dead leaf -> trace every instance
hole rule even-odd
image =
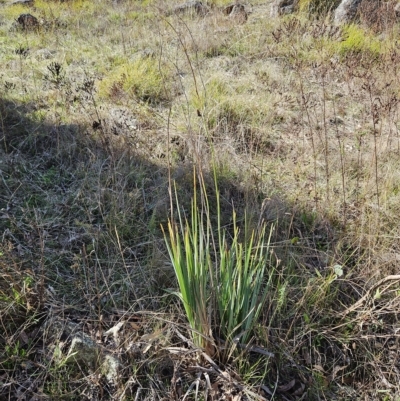
[[[210,393],[211,401],[218,401],[219,399],[219,391],[218,382],[216,382],[212,384],[212,387]]]
[[[118,345],[119,341],[119,338],[118,333],[121,328],[124,324],[126,322],[122,321],[120,322],[108,330],[103,334],[106,336],[113,335],[114,340]]]
[[[223,370],[220,374],[225,380],[230,381],[231,381],[231,377],[228,372],[224,371]]]
[[[305,386],[302,382],[300,388],[298,388],[298,389],[294,391],[292,395],[301,395],[303,394],[305,389]]]
[[[26,331],[21,331],[19,334],[19,338],[23,345],[24,343],[24,345],[28,344],[29,340],[29,339],[26,333],[24,332]]]
[[[120,322],[108,330],[103,334],[107,335],[111,335],[111,334],[115,337],[117,336],[118,332],[124,324],[124,321],[122,321]]]
[[[288,383],[285,385],[279,386],[278,389],[279,392],[286,392],[293,388],[295,386],[296,382],[295,378]]]
[[[166,350],[170,352],[172,354],[178,354],[187,353],[188,351],[188,349],[183,347],[167,347]]]
[[[339,372],[345,369],[348,365],[344,365],[346,366],[335,366],[332,373],[331,377],[331,381],[335,380],[336,377]]]
[[[155,332],[147,334],[145,334],[141,337],[141,341],[150,342],[152,342],[159,338],[160,338],[163,333],[163,331],[161,330],[156,330]]]
[[[136,331],[140,329],[141,326],[138,324],[134,322],[129,322],[130,327],[134,330],[136,330]]]
[[[317,365],[317,364],[313,366],[313,369],[319,372],[324,373],[325,373],[324,369],[321,365]]]
[[[305,360],[305,363],[309,366],[313,365],[312,364],[311,356],[308,350],[307,349],[303,349],[303,356]]]
[[[146,345],[144,349],[143,350],[143,354],[147,353],[150,348],[152,347],[152,343],[151,343],[147,345]]]

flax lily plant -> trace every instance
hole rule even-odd
[[[268,236],[266,225],[262,224],[255,230],[248,229],[248,220],[244,218],[244,236],[241,235],[235,212],[233,212],[233,232],[221,227],[220,195],[216,183],[217,223],[211,223],[209,202],[202,177],[200,177],[201,201],[198,205],[196,188],[191,206],[191,214],[189,219],[182,216],[177,198],[178,222],[168,221],[168,235],[164,231],[164,236],[171,261],[175,271],[179,287],[178,295],[182,301],[192,333],[193,342],[204,349],[209,355],[214,355],[217,350],[214,334],[220,336],[229,348],[239,341],[244,345],[249,341],[267,298],[272,276],[272,263],[270,263],[270,242],[272,226]]]

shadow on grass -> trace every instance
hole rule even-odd
[[[1,356],[0,373],[12,377],[26,366],[27,360],[43,363],[43,357],[37,354],[43,340],[42,323],[55,315],[79,321],[90,334],[112,327],[122,316],[127,319],[136,313],[168,313],[168,320],[174,316],[178,323],[185,323],[182,314],[178,317],[176,301],[163,290],[175,286],[174,274],[166,253],[160,225],[166,223],[170,214],[168,170],[162,159],[158,164],[143,157],[120,140],[105,134],[101,129],[76,125],[57,125],[29,118],[35,105],[17,105],[3,98],[0,102],[1,130],[0,135],[0,266],[3,274],[0,280],[0,318],[3,329],[0,341]],[[311,366],[307,354],[300,355],[307,333],[313,333],[310,338],[312,350],[333,359],[338,357],[332,350],[333,335],[316,334],[337,320],[338,303],[349,304],[353,297],[354,289],[336,278],[332,265],[348,263],[350,257],[339,255],[334,228],[311,212],[298,211],[282,199],[246,190],[235,182],[235,174],[220,174],[218,181],[222,199],[223,227],[231,226],[233,204],[240,220],[246,211],[255,227],[260,218],[276,225],[273,239],[275,256],[276,281],[259,329],[263,344],[280,356],[267,371],[272,383],[280,368],[283,384],[295,378],[297,388],[304,380],[299,377]],[[187,162],[172,171],[181,208],[189,210],[193,187],[193,165]],[[161,323],[149,317],[136,328],[142,334],[155,330]],[[215,198],[212,194],[213,176],[205,175],[211,206]],[[10,396],[18,391],[18,385],[0,391],[1,396]],[[289,369],[283,368],[287,362],[293,360],[295,354],[297,362]],[[151,360],[145,364],[147,373],[151,371]],[[55,389],[53,395],[59,397],[62,389]],[[155,351],[149,356],[157,360],[158,355]],[[166,380],[173,380],[169,372]]]

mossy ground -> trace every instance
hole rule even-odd
[[[398,24],[387,24],[383,33],[362,25],[336,27],[326,18],[301,14],[274,19],[269,16],[269,5],[255,0],[245,6],[251,11],[246,24],[220,11],[225,2],[216,2],[206,17],[166,15],[175,3],[154,1],[35,1],[34,6],[0,4],[0,265],[0,395],[5,399],[41,397],[45,399],[181,399],[187,391],[193,400],[197,382],[201,393],[196,398],[224,399],[281,399],[396,400],[399,394],[398,333],[399,286],[396,277],[400,255],[399,94],[400,90]],[[190,337],[182,306],[170,292],[177,287],[160,228],[171,216],[170,189],[174,180],[181,207],[190,208],[193,166],[202,171],[212,201],[213,168],[217,172],[224,223],[229,228],[233,206],[240,220],[246,212],[255,225],[261,218],[276,225],[272,244],[276,258],[276,278],[251,344],[274,353],[274,357],[255,352],[238,352],[220,369],[232,379],[231,383],[208,361],[198,356],[185,339]],[[80,323],[86,333],[120,357],[124,367],[117,388],[111,388],[99,370],[60,364],[43,328],[54,315]],[[17,28],[14,20],[22,13],[31,13],[40,20],[39,28],[28,31]],[[119,342],[107,342],[101,334],[123,320]],[[371,288],[375,290],[356,310],[348,310]],[[375,289],[374,285],[389,275],[394,279]]]

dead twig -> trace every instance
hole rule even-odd
[[[376,289],[382,285],[383,284],[390,281],[393,282],[389,285],[391,285],[396,281],[400,281],[400,275],[389,275],[379,281],[368,290],[365,295],[354,304],[348,308],[343,312],[343,316],[346,316],[357,309],[366,302],[368,298],[370,298],[371,294],[376,291]]]

